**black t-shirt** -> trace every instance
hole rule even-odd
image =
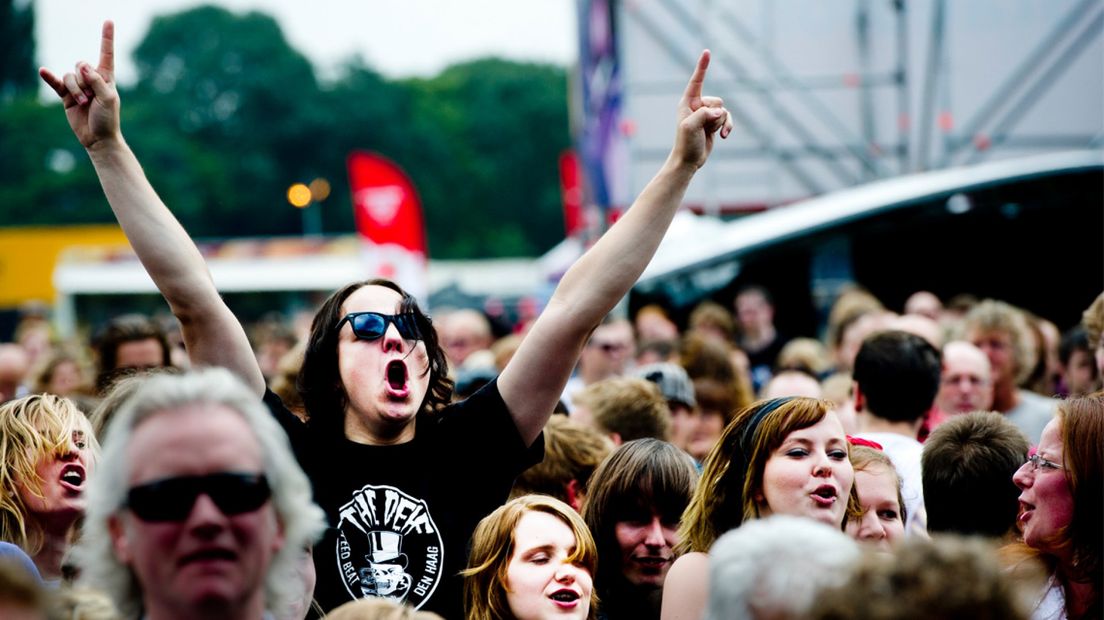
[[[264,399],[288,434],[298,461],[312,482],[315,500],[327,514],[329,529],[313,550],[317,575],[315,598],[326,612],[357,597],[379,596],[442,615],[447,620],[463,618],[462,578],[457,575],[466,566],[468,543],[478,521],[505,502],[516,475],[543,458],[543,437],[526,448],[494,381],[466,400],[447,407],[433,417],[419,416],[413,441],[392,446],[372,446],[352,442],[337,432],[302,423],[269,391]]]
[[[775,362],[782,349],[789,340],[780,334],[776,334],[774,339],[766,346],[756,351],[744,349],[748,359],[750,376],[755,394],[759,393],[763,386],[772,378]]]

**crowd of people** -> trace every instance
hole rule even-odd
[[[721,99],[702,94],[710,54],[703,52],[679,104],[672,155],[631,208],[566,274],[540,314],[498,339],[486,315],[470,309],[427,313],[398,284],[384,279],[352,283],[326,299],[304,330],[271,321],[248,330],[222,301],[194,244],[150,186],[121,133],[114,77],[113,24],[104,24],[99,64],[41,76],[61,97],[71,127],[95,165],[109,205],[173,313],[173,325],[129,314],[109,321],[87,347],[53,342],[47,317],[29,313],[0,357],[0,616],[32,618],[252,618],[642,619],[817,618],[1100,618],[1104,486],[1104,292],[1065,336],[1050,322],[1001,301],[912,295],[899,315],[859,288],[838,297],[823,339],[786,337],[775,328],[769,282],[741,288],[730,306],[705,301],[679,326],[661,306],[642,307],[630,320],[613,312],[655,251],[694,173],[733,127]]]

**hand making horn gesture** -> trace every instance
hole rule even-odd
[[[60,78],[46,68],[39,68],[39,75],[57,94],[63,103],[70,126],[80,142],[87,149],[92,149],[105,140],[120,140],[119,100],[114,77],[114,24],[106,20],[102,29],[99,64],[95,69],[86,62],[78,62],[73,72],[66,73]]]

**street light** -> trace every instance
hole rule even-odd
[[[320,208],[320,203],[326,199],[330,192],[330,185],[324,178],[317,178],[311,182],[309,187],[302,183],[296,183],[290,186],[287,191],[287,199],[290,204],[301,211],[302,219],[303,236],[317,236],[322,234],[322,226]],[[311,208],[312,203],[319,203],[318,208]]]
[[[304,209],[308,207],[311,201],[311,193],[308,187],[301,183],[295,183],[288,188],[287,193],[287,199],[290,204],[297,208]]]

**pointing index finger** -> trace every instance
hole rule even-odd
[[[109,75],[113,74],[114,60],[114,25],[112,21],[108,20],[103,23],[98,71],[102,74],[106,72]]]
[[[695,69],[688,83],[684,96],[689,101],[700,100],[704,81],[707,69],[709,65],[711,55],[709,49],[703,51],[699,58]]]

